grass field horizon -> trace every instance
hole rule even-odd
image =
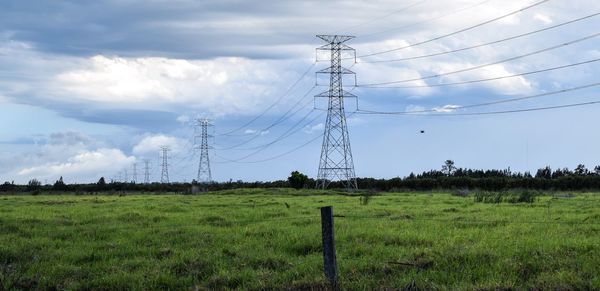
[[[471,196],[461,197],[443,193],[383,193],[373,196],[350,195],[326,191],[279,189],[238,189],[195,195],[0,195],[0,289],[108,289],[112,290],[183,289],[232,289],[255,290],[275,289],[314,290],[328,288],[322,270],[320,207],[333,205],[340,288],[349,290],[370,289],[445,289],[484,290],[513,289],[567,290],[600,289],[600,202],[599,193],[577,193],[572,197],[541,195],[532,203],[483,203]]]

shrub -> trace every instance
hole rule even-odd
[[[455,191],[450,195],[454,196],[463,197],[467,197],[471,194],[470,193],[469,189],[462,189],[460,190]]]
[[[494,203],[496,204],[504,202],[505,203],[531,203],[535,202],[535,199],[538,194],[536,192],[530,191],[524,190],[526,191],[519,191],[518,193],[498,192],[479,192],[474,195],[474,201],[481,203]]]
[[[300,189],[304,188],[309,180],[308,176],[307,176],[303,174],[298,171],[293,171],[288,179],[290,186],[296,189]]]

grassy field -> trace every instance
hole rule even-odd
[[[194,196],[164,195],[92,196],[0,196],[0,289],[108,289],[113,290],[184,289],[279,289],[318,290],[326,287],[322,272],[322,262],[319,206],[333,205],[335,215],[335,229],[341,289],[460,289],[473,290],[520,289],[567,290],[600,289],[600,195],[581,193],[572,198],[538,197],[534,203],[478,203],[471,197],[459,197],[438,193],[403,194],[393,193],[372,197],[366,201],[363,197],[284,189],[280,190],[237,190]]]

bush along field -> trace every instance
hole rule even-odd
[[[333,205],[339,281],[339,288],[345,290],[383,289],[472,290],[525,289],[552,290],[600,290],[600,195],[589,193],[564,194],[524,193],[361,193],[351,194],[305,190],[271,189],[230,190],[199,195],[135,195],[111,196],[37,195],[0,196],[0,289],[85,289],[136,290],[160,289],[261,290],[269,289],[318,290],[329,288],[323,272],[320,207]]]

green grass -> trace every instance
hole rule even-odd
[[[447,194],[386,194],[365,199],[358,196],[281,189],[277,190],[235,190],[196,196],[160,195],[104,196],[0,196],[0,289],[96,289],[125,290],[178,289],[286,289],[316,290],[327,287],[322,272],[320,217],[319,206],[334,206],[335,220],[335,232],[341,289],[407,289],[411,288],[453,290],[529,289],[560,290],[600,289],[600,195],[581,193],[572,198],[537,197],[534,203],[476,203],[472,197],[458,197]]]

